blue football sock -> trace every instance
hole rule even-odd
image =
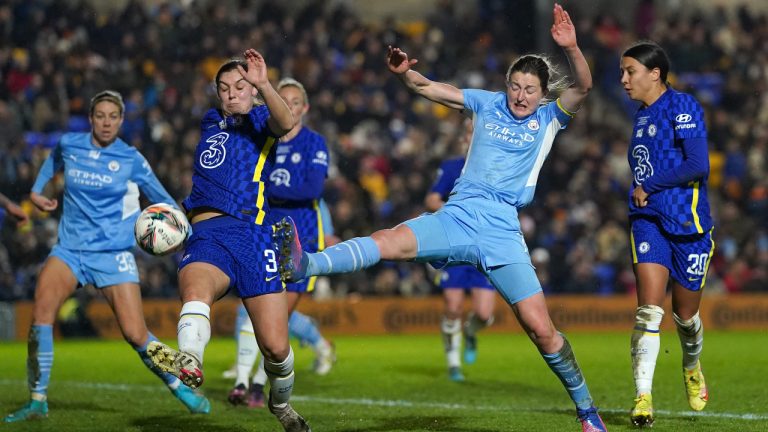
[[[354,272],[374,265],[379,262],[381,255],[377,245],[371,237],[356,237],[333,246],[317,253],[307,254],[308,260],[307,271],[305,277],[330,274]]]
[[[289,317],[288,326],[290,334],[299,340],[302,345],[307,344],[314,347],[322,338],[322,337],[317,327],[311,318],[297,311],[293,311]]]
[[[562,348],[557,352],[550,354],[541,353],[544,359],[550,368],[558,377],[565,387],[569,395],[579,409],[585,410],[592,406],[593,401],[583,376],[577,363],[569,342],[563,334],[564,343]]]
[[[150,332],[148,332],[148,338],[146,343],[142,346],[133,346],[139,355],[144,364],[168,386],[174,388],[178,387],[179,379],[170,373],[164,372],[154,365],[147,352],[147,347],[150,342],[159,340]]]
[[[53,325],[31,325],[30,332],[28,338],[28,348],[27,369],[28,385],[31,393],[35,394],[44,398],[47,394],[53,360]]]

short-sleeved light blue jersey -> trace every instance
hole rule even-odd
[[[507,95],[503,92],[491,92],[483,90],[463,89],[465,108],[473,112],[474,130],[464,169],[453,190],[454,194],[484,197],[494,201],[506,203],[518,208],[525,206],[532,201],[539,174],[545,160],[551,149],[555,137],[559,130],[565,128],[572,116],[560,106],[558,101],[542,105],[533,113],[527,117],[520,119],[515,118],[507,106]]]
[[[118,138],[106,148],[92,144],[92,137],[90,133],[68,133],[63,135],[42,166],[31,191],[41,194],[45,186],[53,177],[56,172],[64,172],[64,188],[63,211],[58,230],[58,243],[63,247],[74,250],[97,251],[125,250],[135,246],[133,227],[140,210],[139,191],[143,192],[152,203],[164,202],[176,206],[175,202],[158,180],[148,163],[138,150]]]

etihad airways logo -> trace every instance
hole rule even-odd
[[[72,168],[67,171],[68,176],[72,178],[75,183],[83,185],[94,186],[100,187],[105,184],[110,184],[113,182],[113,178],[109,175]]]
[[[519,147],[521,147],[526,143],[531,143],[535,141],[535,136],[527,132],[521,133],[508,127],[492,123],[486,123],[484,128],[489,131],[489,135],[493,138],[507,142]]]

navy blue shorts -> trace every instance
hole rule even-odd
[[[179,266],[179,270],[194,262],[204,262],[216,266],[230,278],[230,289],[234,287],[238,296],[244,298],[266,294],[280,292],[284,289],[278,271],[278,261],[279,255],[274,246],[272,239],[272,225],[258,225],[229,216],[220,216],[193,224],[192,229],[193,233],[188,240],[183,257]]]
[[[658,222],[652,219],[642,218],[633,218],[631,222],[631,244],[633,264],[652,263],[659,264],[668,268],[670,272],[670,276],[682,286],[692,291],[698,291],[704,287],[708,269],[715,246],[712,236],[712,230],[706,233],[682,236],[668,234],[663,230]]]
[[[439,285],[441,289],[446,289],[455,288],[466,289],[479,288],[491,290],[495,290],[485,275],[474,267],[469,265],[460,265],[458,266],[451,266],[444,268],[441,272]]]

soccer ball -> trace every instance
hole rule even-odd
[[[175,252],[182,248],[189,234],[190,226],[188,221],[183,212],[165,203],[149,205],[141,213],[136,221],[134,232],[137,243],[143,250],[152,255],[161,256]]]

